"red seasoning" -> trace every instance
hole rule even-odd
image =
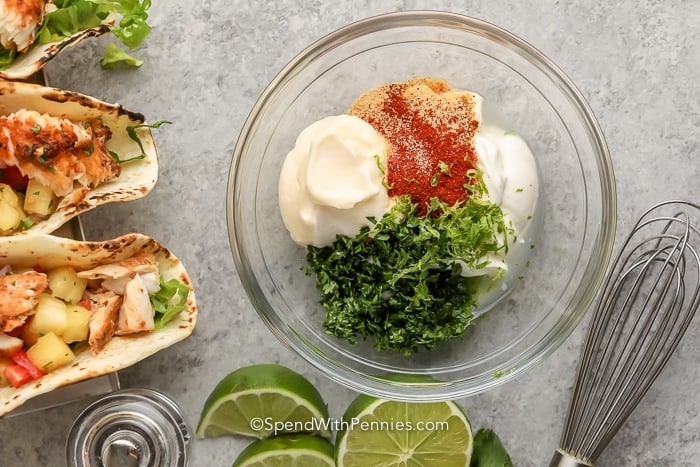
[[[352,104],[349,113],[367,121],[387,140],[389,147],[386,176],[390,197],[408,194],[423,213],[430,198],[436,197],[450,205],[465,199],[468,193],[464,186],[472,181],[468,173],[477,168],[477,156],[474,147],[473,139],[479,127],[479,121],[474,111],[475,101],[470,93],[453,91],[444,80],[417,78],[404,83],[388,84],[375,88],[364,94]]]

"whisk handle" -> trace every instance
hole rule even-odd
[[[577,458],[568,454],[559,449],[558,449],[550,462],[549,467],[593,467],[593,464]]]

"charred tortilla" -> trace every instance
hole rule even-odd
[[[185,308],[169,322],[157,330],[124,335],[115,335],[94,355],[88,345],[77,346],[74,351],[76,358],[70,363],[54,370],[18,388],[8,387],[0,388],[0,416],[16,408],[31,398],[69,384],[113,372],[131,365],[187,337],[192,333],[197,317],[197,308],[191,281],[181,262],[165,247],[150,237],[141,234],[132,233],[111,240],[99,242],[89,242],[66,239],[49,235],[41,235],[0,238],[0,265],[10,265],[14,268],[30,267],[48,270],[70,264],[77,270],[90,270],[106,264],[129,261],[144,254],[155,257],[163,280],[176,278],[189,288]]]
[[[30,131],[25,128],[23,141],[41,137],[46,133],[61,134],[54,128],[70,126],[65,122],[74,122],[75,132],[86,131],[90,134],[75,137],[80,144],[85,144],[86,137],[106,139],[102,158],[92,163],[93,167],[98,166],[110,169],[109,177],[86,179],[76,176],[66,194],[62,186],[52,212],[46,216],[41,216],[30,228],[11,230],[10,235],[51,233],[72,218],[101,204],[133,200],[145,196],[155,185],[158,175],[158,158],[150,128],[143,126],[145,119],[143,115],[126,109],[118,104],[110,104],[82,94],[38,85],[0,80],[0,119],[7,121],[0,126],[0,130],[8,133],[13,130],[12,122],[23,119],[29,122],[51,120],[62,120],[60,124],[53,123],[54,132],[49,132],[49,126],[28,123]],[[29,153],[35,160],[36,169],[44,169],[45,174],[56,177],[66,170],[74,174],[87,169],[69,165],[54,164],[54,160],[44,155],[42,146],[31,141],[22,146],[25,155]],[[88,160],[82,153],[89,154],[94,145],[88,140],[88,146],[77,150],[78,158]],[[18,158],[0,154],[3,164],[13,166]],[[27,173],[27,167],[19,167],[23,175],[28,175],[31,182],[32,172]],[[46,147],[52,148],[59,145],[40,140]],[[141,145],[129,135],[129,131],[140,140]],[[111,159],[114,155],[119,156],[120,164]],[[7,147],[0,147],[0,153],[7,152]]]

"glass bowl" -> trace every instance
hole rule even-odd
[[[616,193],[612,164],[602,132],[587,103],[573,84],[552,62],[527,43],[499,27],[471,18],[443,12],[411,11],[378,16],[354,23],[326,36],[303,50],[276,76],[253,107],[235,146],[228,184],[227,217],[231,248],[241,281],[259,315],[280,340],[329,377],[357,391],[395,400],[430,401],[474,395],[519,376],[552,353],[569,335],[586,312],[603,277],[613,244],[616,215]],[[279,171],[298,134],[308,125],[324,117],[345,113],[354,99],[374,86],[421,76],[445,78],[454,88],[475,91],[484,97],[484,121],[514,130],[528,142],[537,160],[540,179],[539,222],[527,268],[459,339],[451,339],[432,350],[420,351],[408,357],[398,353],[375,350],[369,340],[352,345],[324,332],[322,325],[325,313],[313,278],[302,273],[306,250],[293,242],[283,224],[278,204]]]

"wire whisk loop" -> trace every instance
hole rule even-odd
[[[700,259],[697,247],[700,243],[700,232],[696,224],[700,219],[700,205],[686,201],[673,200],[660,203],[645,211],[637,221],[608,270],[590,321],[577,370],[573,391],[559,448],[549,467],[576,467],[592,465],[649,389],[676,348],[700,304]]]

